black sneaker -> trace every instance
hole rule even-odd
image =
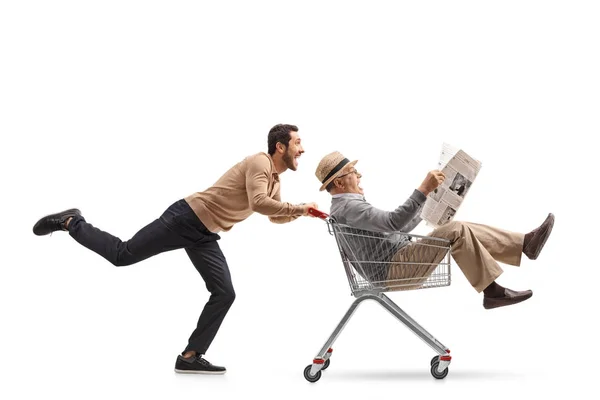
[[[48,215],[42,218],[34,225],[33,229],[33,233],[39,236],[46,235],[55,231],[66,230],[64,224],[68,218],[81,215],[81,212],[77,209],[70,209],[59,213]]]
[[[184,358],[183,356],[179,355],[176,361],[175,372],[179,373],[200,374],[224,374],[227,368],[213,365],[201,356],[195,356],[188,358]]]

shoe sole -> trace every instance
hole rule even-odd
[[[176,369],[174,370],[176,373],[189,374],[198,374],[217,375],[221,375],[225,374],[226,371],[204,371],[186,370],[182,370]]]
[[[555,219],[553,214],[552,213],[546,218],[551,220],[549,224],[547,225],[546,234],[544,238],[538,247],[537,252],[533,254],[530,258],[532,260],[536,260],[541,252],[541,251],[545,245],[545,244],[548,239],[553,228],[554,220]]]

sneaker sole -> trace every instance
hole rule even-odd
[[[182,370],[176,369],[174,370],[176,373],[189,374],[201,374],[216,375],[220,375],[225,374],[226,371],[204,371],[186,370]]]

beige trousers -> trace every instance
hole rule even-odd
[[[452,243],[451,254],[457,264],[467,279],[477,292],[480,292],[501,275],[503,271],[497,262],[516,266],[520,265],[523,246],[524,234],[511,232],[480,224],[457,221],[452,221],[431,232],[428,236],[447,239]],[[411,262],[428,264],[414,264],[409,266],[405,264],[391,264],[388,273],[388,280],[400,280],[411,285],[400,289],[407,289],[420,286],[435,269],[437,264],[441,262],[446,254],[445,249],[423,245],[427,244],[440,245],[434,240],[421,239],[411,243],[400,249],[392,258],[392,262]]]

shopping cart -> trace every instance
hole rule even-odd
[[[430,370],[433,377],[439,379],[445,378],[449,372],[448,367],[451,361],[450,350],[429,333],[383,293],[389,291],[410,290],[449,286],[451,282],[450,263],[450,242],[444,239],[403,233],[399,232],[391,233],[372,232],[353,228],[340,224],[327,214],[315,209],[309,209],[310,214],[326,221],[329,233],[335,237],[352,293],[356,298],[342,319],[310,365],[304,369],[304,378],[310,382],[317,382],[321,377],[321,373],[329,367],[333,344],[359,305],[366,300],[374,300],[393,315],[432,348],[438,354],[430,361]],[[396,258],[397,250],[405,244],[407,240],[413,242],[412,246],[433,246],[429,253],[436,253],[437,257],[432,258],[431,263],[412,262]]]

